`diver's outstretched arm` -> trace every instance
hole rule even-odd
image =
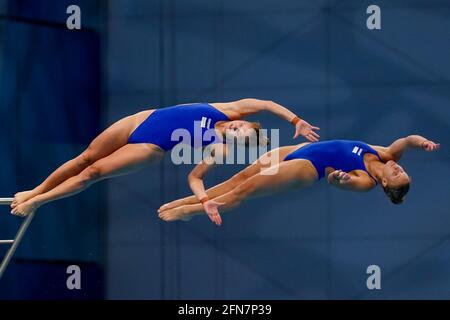
[[[419,148],[424,150],[428,152],[436,151],[441,145],[425,138],[425,137],[418,135],[409,135],[409,136],[395,140],[389,147],[375,147],[381,154],[383,160],[392,160],[396,161],[400,160],[405,150],[415,149]]]
[[[319,141],[320,137],[315,131],[320,130],[320,128],[311,125],[307,122],[299,117],[287,108],[279,104],[272,101],[247,98],[225,104],[231,112],[237,115],[233,118],[240,119],[249,115],[255,114],[263,111],[267,111],[291,123],[295,128],[294,139],[301,135],[311,142]]]

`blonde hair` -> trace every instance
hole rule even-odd
[[[270,143],[270,139],[261,132],[262,127],[260,123],[258,122],[250,122],[251,128],[256,131],[255,132],[257,140],[257,145],[260,146],[266,146]],[[246,144],[244,145],[249,146],[250,143],[249,140],[250,139],[246,139]]]

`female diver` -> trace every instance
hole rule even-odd
[[[221,205],[225,211],[237,207],[243,200],[253,196],[279,192],[287,189],[305,187],[310,185],[326,176],[328,183],[335,187],[345,190],[356,191],[369,191],[379,184],[393,204],[398,204],[402,203],[409,189],[411,179],[401,166],[397,164],[405,151],[414,148],[420,148],[429,152],[436,150],[441,146],[416,134],[394,141],[389,147],[373,146],[360,141],[335,140],[313,143],[304,143],[294,146],[287,146],[272,150],[259,158],[256,162],[226,181],[206,191],[207,198],[203,199],[193,196],[171,202],[159,208],[159,217],[166,221],[188,220],[194,215],[206,212],[211,220],[219,226],[222,222],[218,209]],[[281,161],[265,169],[264,164],[268,163],[267,158],[274,155]]]
[[[164,153],[174,147],[180,141],[173,141],[172,134],[177,128],[187,130],[193,139],[191,145],[197,147],[203,147],[213,142],[212,147],[220,149],[225,148],[221,140],[226,133],[236,138],[246,137],[260,129],[259,124],[241,120],[243,117],[263,111],[268,111],[295,125],[295,138],[301,135],[311,141],[318,141],[319,135],[314,131],[319,129],[302,120],[286,108],[274,102],[254,99],[243,99],[227,103],[197,103],[180,105],[159,109],[146,110],[122,119],[112,125],[91,142],[88,148],[78,156],[64,164],[55,171],[44,181],[32,190],[17,193],[11,205],[12,209],[11,213],[20,216],[25,216],[32,212],[45,203],[77,194],[87,188],[94,183],[107,178],[131,173],[143,168],[155,161],[161,160]],[[215,132],[217,140],[209,141],[203,141],[203,134],[207,129],[211,129]],[[201,134],[200,141],[196,140],[198,134],[194,122],[201,127]]]

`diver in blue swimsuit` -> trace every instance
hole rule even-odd
[[[256,195],[276,193],[287,189],[310,186],[315,182],[325,177],[328,183],[337,188],[353,191],[368,191],[379,185],[383,188],[384,192],[393,204],[399,204],[403,202],[410,186],[410,177],[398,163],[404,152],[409,149],[420,149],[430,152],[438,150],[440,145],[418,135],[412,135],[395,141],[388,147],[374,146],[360,141],[344,140],[334,140],[283,147],[272,150],[261,157],[258,161],[226,181],[206,191],[208,196],[211,200],[209,206],[198,202],[197,198],[193,196],[173,201],[162,206],[159,210],[159,215],[164,221],[187,220],[197,214],[207,213],[209,217],[215,224],[220,225],[222,221],[218,209],[229,210],[239,205],[243,200]],[[278,163],[268,167],[264,164],[270,163],[266,158],[275,156],[279,159]]]
[[[44,204],[59,199],[71,196],[78,193],[101,180],[134,172],[146,167],[153,162],[161,160],[165,152],[170,150],[179,143],[186,143],[185,139],[178,139],[177,133],[181,132],[190,136],[189,143],[193,148],[202,148],[210,144],[215,155],[226,152],[227,145],[223,143],[224,137],[247,142],[253,136],[259,137],[260,124],[242,120],[244,117],[264,111],[268,111],[289,122],[295,127],[294,139],[301,135],[310,141],[318,141],[319,135],[313,130],[318,130],[286,108],[272,101],[253,99],[244,99],[227,103],[196,103],[173,106],[167,108],[146,110],[119,120],[108,128],[92,141],[86,150],[76,157],[62,165],[49,176],[40,184],[31,190],[17,193],[11,206],[13,215],[26,216]],[[197,169],[196,174],[191,175],[190,184],[197,185],[199,198],[206,195],[196,179],[196,175],[201,171]],[[205,164],[202,168],[206,169],[209,165]],[[260,144],[265,142],[264,136]]]
[[[287,161],[295,159],[304,159],[309,161],[314,167],[318,176],[318,180],[322,179],[326,173],[326,168],[331,168],[345,172],[351,172],[355,170],[359,170],[365,172],[377,184],[377,180],[368,172],[364,162],[364,154],[369,153],[375,155],[379,160],[380,158],[377,152],[370,146],[364,142],[347,140],[331,140],[305,145],[292,152],[285,157],[283,161]]]
[[[218,122],[226,122],[230,121],[229,117],[218,109],[207,103],[195,103],[197,104],[181,105],[158,109],[151,113],[146,120],[135,129],[128,139],[128,143],[133,144],[144,143],[156,145],[166,152],[171,149],[180,142],[172,138],[172,134],[178,129],[186,130],[192,138],[190,142],[191,147],[203,147],[215,142],[220,143],[222,139],[216,135],[213,139],[203,140],[206,131],[215,128]],[[259,126],[255,123],[248,124],[255,129],[259,129]]]

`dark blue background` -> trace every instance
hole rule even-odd
[[[93,27],[76,33],[65,29],[66,7],[73,1],[10,1],[4,3],[1,33],[2,39],[1,81],[0,92],[0,125],[1,129],[0,148],[0,161],[2,168],[0,175],[0,190],[2,197],[12,196],[16,192],[33,188],[57,167],[83,150],[92,139],[102,130],[101,119],[101,96],[100,35]],[[101,188],[94,187],[92,191],[48,206],[37,215],[15,255],[18,260],[12,262],[0,283],[0,298],[8,299],[27,298],[41,299],[86,298],[102,297],[104,293],[104,263],[106,249],[101,245],[104,238],[104,211]],[[83,266],[83,292],[68,291],[65,284],[67,266],[72,264]],[[13,238],[21,220],[8,215],[8,207],[1,207],[0,234],[2,239]],[[0,251],[2,257],[8,247],[3,245]],[[88,8],[95,9],[91,4]]]
[[[387,145],[396,138],[415,133],[443,143],[439,153],[411,152],[401,162],[413,179],[407,201],[399,206],[391,205],[379,189],[363,195],[331,189],[324,181],[311,188],[245,202],[240,208],[224,216],[224,225],[218,229],[203,216],[186,223],[165,224],[158,220],[156,210],[160,204],[190,193],[185,180],[191,166],[174,166],[169,159],[140,173],[104,182],[71,199],[62,200],[41,209],[16,257],[61,261],[95,262],[105,279],[99,285],[104,295],[91,288],[92,297],[163,299],[345,299],[450,299],[450,234],[449,198],[450,152],[446,142],[450,133],[450,62],[450,7],[447,1],[432,0],[386,1],[212,0],[111,0],[107,1],[79,1],[86,30],[78,32],[25,25],[3,19],[2,27],[1,162],[5,170],[1,173],[0,190],[5,196],[39,183],[58,164],[78,154],[99,131],[120,118],[144,109],[180,103],[229,101],[246,97],[275,100],[321,128],[322,139],[344,138],[362,140],[372,144]],[[3,12],[64,24],[66,1],[37,1],[48,9],[27,11],[17,4],[30,5],[31,1],[12,1]],[[293,144],[291,126],[268,114],[259,118],[266,128],[280,128],[282,145]],[[366,268],[373,263],[382,267],[382,290],[368,291]],[[382,30],[366,29],[366,9],[371,3],[381,6]],[[45,285],[24,286],[16,284],[12,298],[38,298]],[[222,166],[208,175],[208,186],[224,180],[243,166]],[[16,230],[2,217],[0,225],[1,234]],[[9,277],[19,277],[16,266],[10,265]],[[102,276],[90,271],[93,283]],[[36,268],[36,276],[45,274]]]

